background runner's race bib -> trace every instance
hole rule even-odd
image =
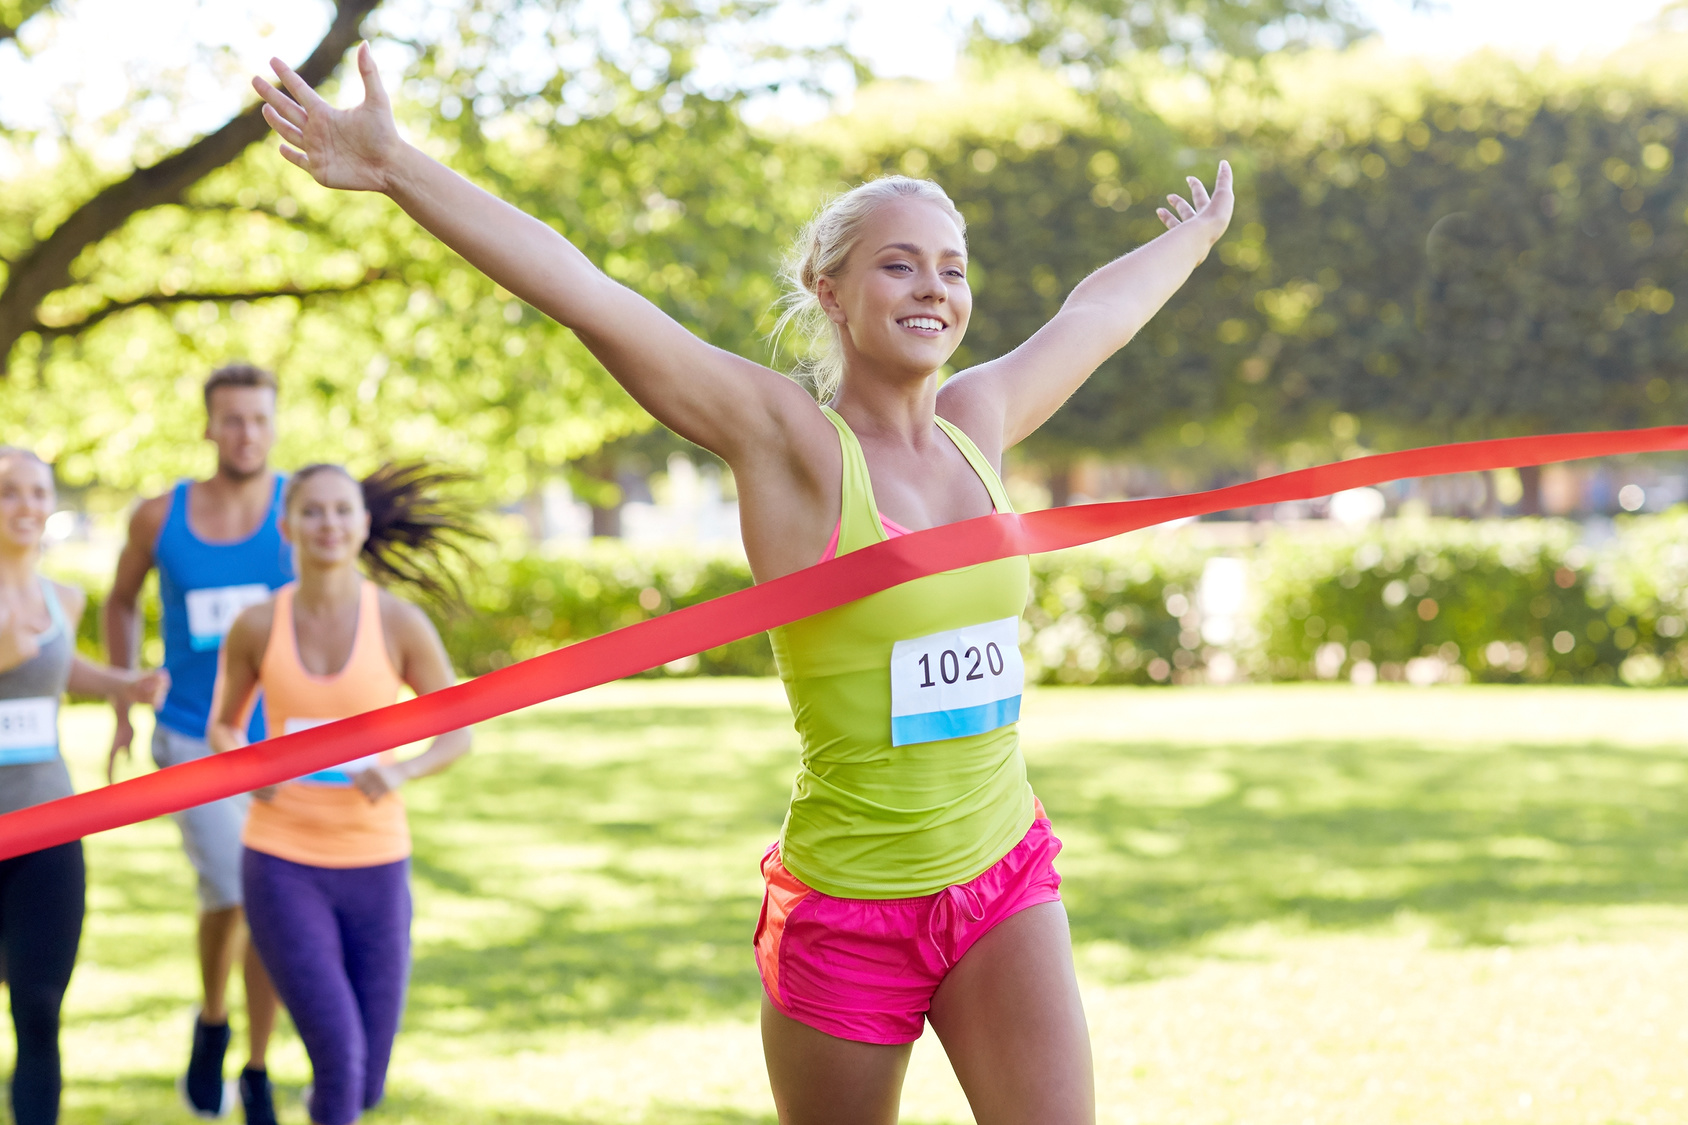
[[[336,787],[350,787],[356,775],[379,764],[381,753],[363,757],[334,768],[319,771],[294,779],[298,783],[303,784]],[[284,723],[284,734],[290,734],[320,726],[338,720],[290,717]]]
[[[892,716],[892,746],[899,746],[981,734],[1018,720],[1025,671],[1019,648],[1019,617],[1007,618],[894,643],[891,662]]]
[[[59,700],[55,697],[29,697],[0,700],[0,765],[27,764],[50,760],[58,755],[57,718]]]
[[[216,650],[241,610],[266,600],[271,596],[271,588],[261,583],[190,590],[185,593],[191,648],[197,652]]]

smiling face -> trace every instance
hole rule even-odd
[[[18,453],[0,454],[0,549],[12,554],[25,554],[38,549],[43,537],[47,518],[52,514],[56,501],[52,476],[47,466],[32,457]]]
[[[354,565],[369,533],[370,518],[364,504],[361,487],[343,472],[331,468],[318,470],[291,486],[281,527],[285,538],[297,547],[299,567],[322,570]]]
[[[820,278],[816,292],[827,315],[839,328],[847,372],[867,368],[905,378],[924,379],[945,365],[960,343],[970,318],[972,298],[967,282],[965,242],[954,221],[939,204],[915,197],[882,202],[867,220],[840,276]]]

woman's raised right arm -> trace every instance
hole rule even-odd
[[[827,425],[806,392],[774,371],[701,341],[649,301],[604,275],[582,252],[549,226],[486,192],[401,140],[367,43],[356,54],[365,90],[364,102],[349,110],[334,109],[279,59],[271,61],[283,89],[255,77],[267,121],[283,140],[282,154],[328,188],[382,191],[439,239],[507,290],[575,332],[608,370],[658,421],[733,464],[748,452],[756,460],[791,442],[800,450]]]

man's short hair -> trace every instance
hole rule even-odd
[[[274,391],[278,390],[276,376],[268,370],[247,362],[234,362],[214,370],[205,382],[203,392],[205,406],[208,414],[213,391],[221,387],[264,387]]]

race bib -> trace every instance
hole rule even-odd
[[[1025,671],[1019,648],[1019,617],[1011,617],[894,643],[891,662],[892,713],[892,746],[899,746],[981,734],[1018,720]]]
[[[245,608],[264,601],[271,596],[271,589],[262,583],[249,584],[187,591],[185,597],[191,648],[197,652],[216,650],[236,618]]]
[[[54,697],[29,697],[0,700],[0,765],[28,764],[50,760],[58,755],[58,738],[57,725],[58,699]]]
[[[332,768],[318,771],[295,779],[296,783],[302,784],[333,787],[350,787],[356,775],[379,764],[381,756],[378,752]],[[338,720],[290,717],[284,723],[284,734],[291,734],[321,726]]]

